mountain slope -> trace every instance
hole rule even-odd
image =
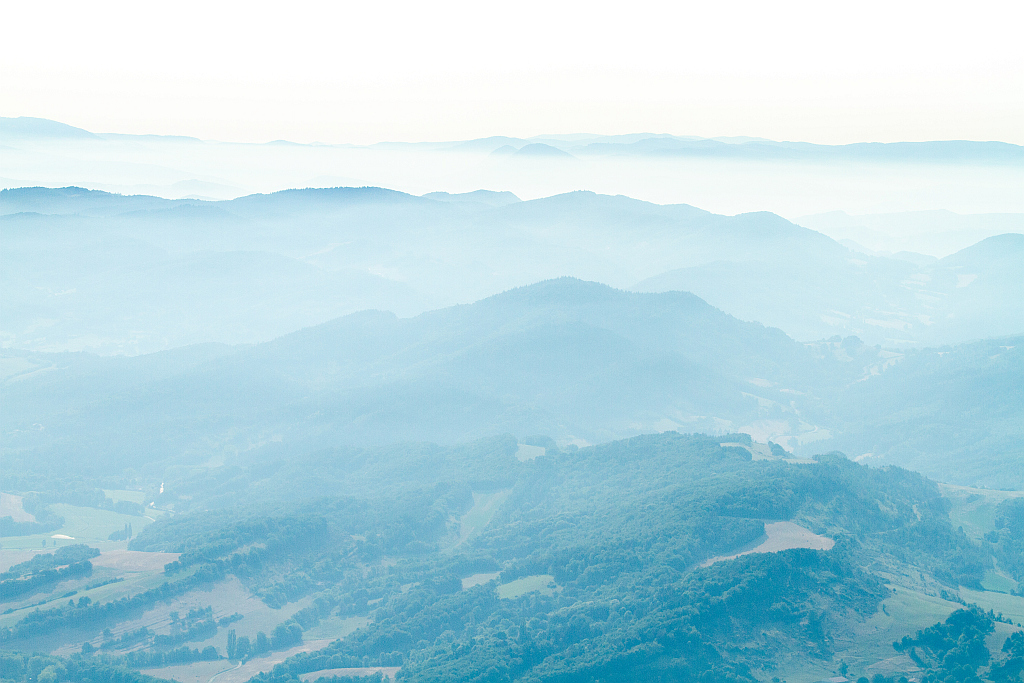
[[[822,235],[765,212],[722,217],[687,205],[659,205],[623,197],[576,192],[530,201],[486,195],[416,197],[378,187],[292,190],[219,202],[119,195],[78,189],[25,188],[0,192],[0,231],[8,257],[0,297],[9,312],[0,323],[7,345],[38,350],[94,350],[102,352],[146,352],[200,342],[260,342],[361,309],[382,308],[406,315],[469,301],[550,278],[568,276],[646,291],[691,291],[730,314],[780,328],[801,341],[856,334],[867,342],[899,346],[957,342],[979,337],[1016,333],[1024,328],[1024,315],[1015,303],[1021,279],[1019,263],[997,249],[978,249],[970,266],[947,259],[940,263],[865,256]],[[219,263],[224,270],[218,281],[207,267],[188,264]],[[250,254],[251,267],[242,267],[239,254]]]
[[[871,341],[885,336],[889,345],[938,344],[1016,333],[1024,328],[1024,307],[1018,304],[1024,294],[1024,235],[1014,233],[991,237],[936,262],[881,258],[848,252],[838,258],[815,258],[795,260],[731,262],[725,261],[671,271],[637,284],[636,291],[688,290],[743,319],[756,319],[780,327],[798,339],[811,339],[837,328]]]
[[[1024,339],[1019,336],[910,353],[899,363],[868,381],[853,383],[839,393],[835,404],[836,438],[820,446],[837,448],[876,465],[897,463],[952,483],[1003,489],[1024,487],[1024,478],[1020,465],[1024,460],[1021,420],[1024,408]]]
[[[736,320],[689,294],[636,295],[564,278],[508,292],[471,305],[440,310],[409,319],[367,311],[253,347],[237,347],[215,359],[191,362],[192,349],[134,358],[102,358],[69,354],[49,356],[7,352],[26,367],[54,368],[8,382],[4,391],[12,407],[3,414],[9,457],[72,462],[101,450],[112,463],[186,457],[207,459],[273,438],[272,448],[305,449],[331,443],[379,443],[406,440],[457,441],[500,432],[548,433],[561,439],[594,441],[665,428],[720,429],[768,418],[799,431],[802,419],[789,406],[786,390],[807,393],[832,381],[825,372],[832,367],[779,331]],[[170,358],[185,359],[177,371],[163,369]],[[42,432],[30,430],[33,423],[47,425]]]
[[[110,467],[143,466],[158,471],[169,463],[242,462],[276,453],[300,454],[339,444],[381,444],[408,441],[457,442],[499,433],[545,434],[561,443],[585,444],[654,431],[746,432],[779,443],[803,456],[838,448],[881,464],[908,465],[948,482],[1000,486],[1024,484],[1012,466],[1023,436],[1017,415],[1023,410],[1019,337],[903,354],[879,350],[854,337],[801,345],[778,330],[735,319],[692,295],[631,293],[572,279],[559,279],[509,291],[478,302],[405,318],[374,310],[353,314],[254,346],[199,346],[128,358],[4,351],[6,408],[1,416],[6,460],[30,471],[42,466],[74,467],[101,454]]]

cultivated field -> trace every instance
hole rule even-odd
[[[498,586],[497,591],[499,598],[506,599],[513,599],[534,591],[538,592],[544,595],[552,595],[557,588],[552,575],[536,575],[524,577]]]
[[[99,567],[109,568],[121,572],[162,572],[165,565],[178,559],[181,554],[175,553],[167,553],[121,550],[103,551],[100,556],[91,560],[94,568]]]
[[[478,573],[462,579],[461,578],[463,591],[478,585],[486,584],[492,580],[496,579],[500,576],[500,572],[493,572],[491,573]]]
[[[957,486],[941,483],[939,487],[943,495],[951,502],[950,518],[954,526],[962,526],[965,532],[972,540],[980,541],[985,533],[994,530],[994,525],[997,505],[1008,499],[1024,497],[1024,491],[1003,491]]]
[[[298,677],[303,681],[308,682],[314,682],[322,678],[329,678],[337,676],[360,677],[370,676],[378,672],[382,674],[385,679],[394,679],[400,667],[364,667],[360,668],[341,668],[324,670],[302,674]]]
[[[474,506],[460,519],[460,538],[454,547],[458,547],[483,530],[491,520],[512,490],[502,490],[502,491],[483,493],[473,493]]]
[[[0,517],[12,517],[13,522],[35,522],[36,520],[34,516],[24,510],[22,505],[23,497],[5,493],[0,493]]]
[[[731,555],[714,557],[705,561],[701,566],[705,567],[720,561],[734,559],[741,556],[754,553],[768,553],[800,548],[819,550],[829,550],[836,544],[833,539],[817,535],[802,527],[792,522],[772,522],[765,524],[765,536],[753,547]]]
[[[126,515],[108,510],[59,504],[49,506],[53,513],[64,518],[64,524],[61,528],[47,533],[3,538],[3,550],[32,550],[45,548],[49,551],[62,545],[84,543],[102,550],[125,549],[128,541],[111,541],[107,538],[113,532],[121,530],[127,524],[131,524],[133,532],[137,535],[160,515],[165,513],[151,509],[147,511],[147,516]]]
[[[206,683],[211,680],[217,683],[244,683],[259,673],[268,671],[287,658],[301,652],[309,652],[321,649],[330,643],[330,640],[310,640],[292,648],[252,659],[243,664],[237,665],[224,661],[204,662],[151,669],[143,669],[144,673],[163,679],[174,680],[180,683]]]
[[[164,553],[142,553],[115,550],[103,553],[90,561],[93,565],[92,575],[47,586],[42,590],[0,604],[5,613],[0,616],[0,627],[11,626],[35,608],[48,609],[72,596],[77,600],[87,596],[94,602],[106,602],[133,595],[158,586],[168,579],[162,573],[164,564],[177,558],[178,554]],[[1,565],[6,567],[31,558],[37,551],[5,551],[0,551]],[[49,651],[47,644],[42,642],[34,644],[35,649]]]

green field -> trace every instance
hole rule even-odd
[[[535,591],[545,595],[552,595],[557,588],[552,575],[545,574],[524,577],[498,586],[497,590],[499,598],[506,599],[513,599]]]
[[[91,576],[69,581],[64,581],[46,590],[6,603],[0,603],[3,611],[11,609],[10,613],[0,614],[0,627],[11,626],[38,606],[42,609],[51,608],[69,599],[69,593],[74,593],[74,599],[88,597],[94,602],[103,603],[134,595],[159,586],[168,580],[161,570],[129,571],[99,566],[94,566]],[[193,573],[193,568],[177,574],[176,578],[183,578]],[[113,579],[122,579],[118,581],[107,583]]]
[[[490,522],[494,515],[504,502],[510,493],[511,489],[494,492],[482,493],[473,493],[474,506],[460,519],[460,537],[455,547],[460,546],[474,536],[478,535]]]
[[[332,616],[323,620],[317,625],[305,631],[303,637],[307,639],[328,639],[332,640],[341,638],[356,630],[365,626],[370,622],[369,617],[361,616],[342,617]]]
[[[835,642],[835,656],[829,661],[797,656],[784,664],[767,678],[775,676],[790,683],[814,683],[837,674],[839,662],[844,661],[848,664],[852,679],[864,675],[870,678],[878,672],[887,675],[908,673],[914,665],[908,658],[900,656],[892,647],[893,642],[945,619],[954,611],[963,608],[960,604],[898,586],[889,586],[895,592],[883,602],[884,608],[863,622],[836,616],[846,625],[840,630],[852,635]],[[959,596],[968,603],[976,604],[983,609],[1000,613],[1016,622],[1024,622],[1024,598],[987,591],[976,591],[960,587]],[[989,647],[998,651],[1007,636],[1016,629],[1008,624],[997,623]]]
[[[1024,491],[1004,491],[956,486],[939,483],[941,494],[951,502],[950,519],[954,526],[962,526],[966,534],[974,541],[980,541],[985,533],[994,530],[995,512],[999,504],[1010,498],[1024,497]]]
[[[59,504],[49,506],[53,513],[64,518],[64,524],[60,529],[42,534],[36,534],[27,536],[5,537],[2,541],[4,549],[34,549],[49,548],[79,543],[84,543],[102,550],[107,550],[126,547],[126,541],[108,541],[110,533],[123,529],[125,524],[131,524],[133,531],[136,535],[155,519],[118,513],[108,510]],[[52,536],[66,536],[71,538],[57,539]],[[150,511],[153,518],[157,516]]]
[[[901,673],[909,671],[914,665],[912,661],[899,655],[892,647],[893,642],[947,618],[950,613],[960,608],[959,604],[900,587],[892,587],[895,593],[884,601],[884,607],[863,622],[843,615],[834,615],[844,627],[838,630],[847,634],[845,638],[837,639],[834,646],[835,654],[831,660],[821,660],[806,656],[792,657],[767,678],[775,676],[790,683],[811,683],[837,675],[840,662],[845,661],[849,667],[850,677],[855,679],[863,675],[870,678],[876,673],[891,674],[902,667],[907,667]]]
[[[987,591],[1007,594],[1015,590],[1019,586],[1013,578],[998,570],[989,570],[982,581],[982,587]]]

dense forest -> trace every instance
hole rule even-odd
[[[382,453],[357,449],[319,453],[316,484],[304,477],[309,464],[284,458],[231,469],[189,473],[176,482],[182,512],[146,528],[129,542],[134,550],[181,553],[164,568],[162,585],[113,602],[95,603],[86,598],[33,610],[0,634],[5,649],[56,629],[73,629],[83,640],[158,603],[233,576],[274,609],[305,599],[309,605],[254,639],[229,633],[228,651],[185,645],[232,626],[201,609],[177,619],[170,636],[143,631],[82,649],[74,667],[94,662],[118,671],[225,657],[241,661],[303,642],[303,632],[330,618],[371,614],[369,624],[323,649],[291,657],[255,680],[290,681],[307,672],[350,667],[401,667],[402,679],[429,681],[759,680],[785,653],[799,651],[828,663],[845,623],[871,617],[893,590],[885,577],[899,568],[931,577],[952,594],[961,586],[978,587],[995,561],[1008,568],[1020,554],[1020,504],[1001,505],[997,531],[978,543],[950,523],[948,501],[927,477],[897,468],[868,468],[833,452],[803,464],[753,457],[747,435],[715,437],[668,432],[589,447],[560,449],[544,437],[527,438],[544,454],[520,461],[516,438],[500,437],[451,448],[415,444]],[[835,543],[828,549],[801,548],[705,563],[763,541],[768,525],[787,520]],[[2,585],[80,566],[89,551],[70,546],[11,569]],[[501,500],[488,521],[467,536],[462,523],[484,498]],[[503,587],[518,583],[534,587],[511,595]],[[479,575],[490,579],[464,586],[464,578]],[[125,652],[134,637],[145,649]],[[908,641],[904,650],[924,651]]]

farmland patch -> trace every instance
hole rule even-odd
[[[480,533],[489,523],[512,490],[508,489],[495,492],[481,493],[473,493],[474,506],[460,519],[460,537],[455,547],[459,546]]]
[[[496,579],[500,576],[500,572],[495,572],[491,573],[478,573],[461,579],[463,590],[479,585],[486,584],[492,580]]]
[[[829,550],[834,547],[835,541],[826,537],[817,535],[806,529],[792,522],[773,522],[765,524],[765,535],[756,546],[731,555],[713,557],[705,561],[701,566],[705,567],[720,561],[734,559],[741,556],[754,553],[768,553],[801,548],[819,550]]]
[[[36,518],[31,514],[25,511],[23,507],[23,497],[6,493],[0,493],[0,517],[11,517],[14,522],[35,522]]]
[[[532,592],[538,592],[544,595],[552,595],[557,587],[555,583],[552,575],[545,574],[524,577],[498,586],[497,590],[499,598],[506,599],[513,599]]]
[[[244,683],[257,674],[268,671],[287,658],[302,652],[311,652],[321,649],[330,643],[330,640],[310,640],[292,648],[252,659],[239,666],[230,665],[225,661],[198,663],[143,670],[146,674],[165,679],[171,679],[184,683],[206,683],[215,674],[215,683]],[[209,676],[203,678],[208,672],[212,672]]]
[[[380,672],[383,678],[394,680],[401,667],[362,667],[358,668],[342,668],[322,670],[299,675],[300,680],[307,682],[317,681],[321,678],[344,677],[368,677]]]

